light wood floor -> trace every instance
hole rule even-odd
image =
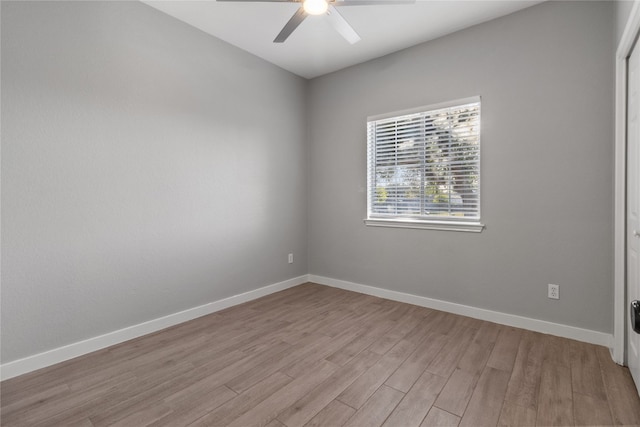
[[[1,383],[1,422],[3,426],[228,426],[390,426],[603,425],[640,425],[640,402],[627,369],[614,365],[607,349],[601,347],[313,284],[306,284]]]

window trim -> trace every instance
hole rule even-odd
[[[364,220],[365,225],[369,226],[380,227],[402,228],[468,232],[480,232],[486,227],[481,221],[481,212],[482,196],[479,200],[478,213],[478,218],[471,220],[447,219],[447,220],[404,217],[391,218],[385,217],[371,216],[370,209],[370,160],[367,154],[367,196],[367,216]],[[474,103],[481,103],[480,95],[413,108],[371,116],[367,116],[367,122],[389,119],[390,118],[432,111]],[[481,153],[479,149],[478,154],[478,161],[480,170],[479,187],[481,182]],[[369,144],[367,139],[367,153],[369,150]],[[481,109],[479,115],[481,118]]]
[[[421,220],[406,218],[383,219],[381,218],[365,218],[364,222],[367,226],[397,228],[420,229],[448,231],[471,232],[480,233],[485,227],[485,225],[479,222],[446,221],[426,220]]]

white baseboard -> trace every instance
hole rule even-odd
[[[0,380],[4,380],[61,362],[135,338],[154,332],[246,302],[283,290],[308,282],[308,275],[304,275],[233,296],[145,322],[95,337],[0,365]]]
[[[613,335],[601,332],[535,319],[453,303],[445,301],[394,291],[321,276],[309,275],[309,281],[315,283],[383,298],[461,315],[478,319],[515,327],[604,346],[611,349],[613,342]]]
[[[48,351],[0,365],[0,380],[8,379],[98,350],[163,329],[286,289],[308,282],[315,283],[365,294],[462,315],[492,322],[604,346],[611,348],[613,343],[613,335],[605,333],[499,312],[439,300],[315,275],[304,275],[291,279],[166,316]]]

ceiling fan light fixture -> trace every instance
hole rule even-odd
[[[328,8],[328,2],[325,0],[304,0],[303,5],[304,10],[307,14],[312,15],[321,15],[327,12]]]

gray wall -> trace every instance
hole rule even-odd
[[[372,61],[312,80],[308,109],[310,140],[309,273],[604,332],[612,332],[613,194],[613,86],[614,4],[607,2],[547,2],[496,20]],[[477,95],[482,96],[482,219],[487,227],[481,234],[367,227],[362,223],[366,213],[366,116]],[[547,299],[547,283],[560,284],[560,301]]]
[[[606,332],[612,331],[613,64],[611,48],[625,7],[606,3],[549,2],[416,47],[307,82],[137,2],[1,2],[2,34],[2,243],[1,358],[3,363],[307,273],[316,274]],[[480,234],[364,227],[366,211],[365,121],[366,116],[475,95],[483,96],[482,173],[482,210],[487,229]],[[547,282],[561,285],[561,300],[552,302],[545,297]],[[288,252],[295,252],[296,263],[287,265]]]
[[[2,285],[1,326],[3,363],[307,273],[305,135],[306,81],[137,2],[2,2]],[[288,253],[294,251],[296,263],[287,264]]]

